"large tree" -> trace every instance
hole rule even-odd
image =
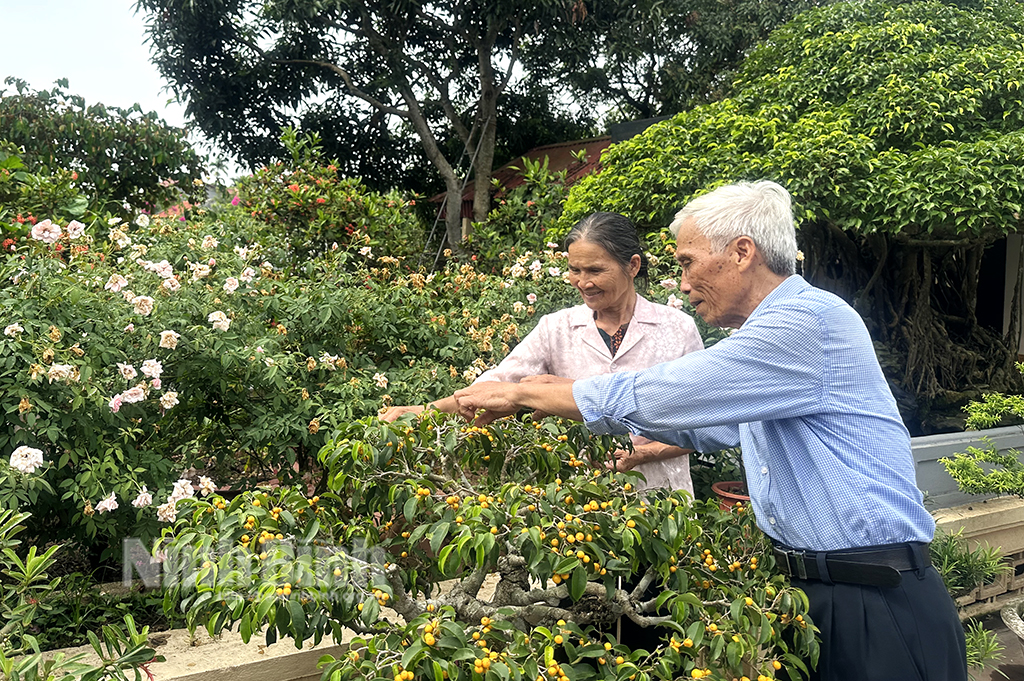
[[[640,138],[612,147],[604,158],[605,171],[576,185],[566,204],[565,221],[593,209],[618,210],[651,227],[663,227],[685,200],[718,184],[745,179],[773,178],[790,188],[797,206],[806,277],[852,301],[866,320],[892,378],[928,400],[957,400],[968,390],[1017,388],[1019,376],[1013,369],[1021,327],[1016,315],[1004,337],[1001,317],[988,325],[979,320],[979,284],[986,247],[1023,227],[1020,216],[1024,197],[1024,114],[1020,89],[1024,79],[1024,6],[1008,0],[875,1],[839,4],[805,13],[777,31],[747,59],[728,99],[694,109],[648,131]],[[1018,279],[1012,309],[1019,310],[1022,284]]]
[[[733,68],[757,40],[795,11],[827,0],[672,0],[668,2],[549,0],[483,2],[479,0],[326,0],[138,0],[137,7],[148,14],[148,30],[158,67],[187,105],[188,116],[208,135],[249,165],[261,165],[281,154],[276,133],[284,124],[321,135],[327,155],[339,158],[341,169],[379,188],[400,185],[424,190],[427,162],[444,183],[449,204],[457,207],[465,175],[475,176],[474,219],[483,220],[489,208],[491,167],[534,146],[586,135],[598,109],[614,108],[614,118],[661,115],[720,95],[721,71]],[[447,234],[452,244],[460,240],[459,210],[448,210]]]
[[[272,147],[279,128],[313,102],[332,99],[340,91],[359,102],[368,117],[357,116],[351,105],[335,104],[340,120],[347,116],[366,155],[402,148],[390,118],[414,132],[426,156],[444,182],[447,198],[447,237],[453,245],[461,239],[460,210],[464,176],[458,155],[444,145],[450,130],[458,138],[476,178],[473,217],[482,221],[488,211],[491,169],[494,158],[499,101],[514,79],[524,38],[539,27],[570,20],[570,0],[499,1],[441,0],[425,3],[402,0],[336,0],[324,3],[305,0],[139,0],[137,7],[148,14],[148,29],[158,67],[187,105],[187,113],[201,129],[231,149]]]

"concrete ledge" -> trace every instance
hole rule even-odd
[[[953,507],[940,509],[933,512],[938,532],[953,533],[962,529],[972,551],[979,546],[999,547],[1005,555],[1024,551],[1024,500],[1016,497],[998,497]]]
[[[269,646],[265,645],[264,633],[254,634],[249,644],[244,644],[237,632],[226,632],[217,638],[212,638],[204,631],[197,631],[194,639],[183,628],[150,635],[151,644],[167,661],[150,664],[149,670],[156,681],[235,681],[242,679],[273,681],[319,681],[321,674],[316,665],[321,655],[330,654],[337,658],[347,652],[348,643],[355,634],[346,630],[341,644],[325,638],[317,647],[310,642],[298,650],[291,639],[280,640]],[[95,663],[97,659],[91,645],[44,653],[47,658],[60,651],[68,656],[84,652],[88,655],[85,663]]]
[[[955,507],[942,509],[932,512],[936,522],[936,531],[949,534],[962,530],[968,546],[972,550],[982,547],[998,548],[1011,569],[991,583],[982,585],[966,595],[956,599],[962,619],[984,615],[998,610],[1013,599],[1019,599],[1024,588],[1024,500],[1016,497],[997,497]]]
[[[1019,425],[980,430],[915,437],[910,440],[915,461],[918,487],[927,493],[930,507],[943,509],[959,504],[970,504],[982,498],[993,498],[966,494],[960,491],[956,483],[950,476],[938,459],[966,451],[969,446],[986,448],[990,442],[1003,454],[1015,448],[1024,451],[1024,429]]]

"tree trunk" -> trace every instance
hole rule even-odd
[[[447,242],[451,249],[459,250],[462,239],[462,182],[453,176],[452,181],[446,180],[445,223]]]
[[[495,75],[491,59],[493,47],[493,35],[488,34],[488,39],[478,47],[478,53],[480,88],[480,96],[477,116],[481,126],[480,136],[474,161],[474,188],[473,219],[477,222],[485,221],[490,211],[491,199],[491,184],[496,136],[496,117],[498,90],[495,81]]]

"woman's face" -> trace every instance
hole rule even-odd
[[[586,305],[596,311],[600,311],[625,304],[636,295],[633,280],[640,268],[640,255],[634,255],[625,269],[601,246],[585,240],[573,242],[568,248],[569,277],[571,285],[579,290]]]

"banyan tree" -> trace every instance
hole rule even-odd
[[[1020,312],[1022,292],[1017,239],[1007,237],[1022,231],[1021,206],[1024,201],[1024,5],[1008,0],[871,1],[835,4],[803,14],[777,30],[750,55],[723,100],[684,112],[627,142],[611,147],[602,159],[604,170],[573,187],[563,218],[570,223],[589,210],[619,210],[651,229],[662,229],[685,201],[721,183],[770,178],[786,186],[794,196],[805,278],[850,300],[864,317],[892,382],[913,394],[925,405],[953,404],[982,390],[1017,391],[1020,377],[1014,368],[1021,333]],[[995,315],[984,307],[1009,292]]]

